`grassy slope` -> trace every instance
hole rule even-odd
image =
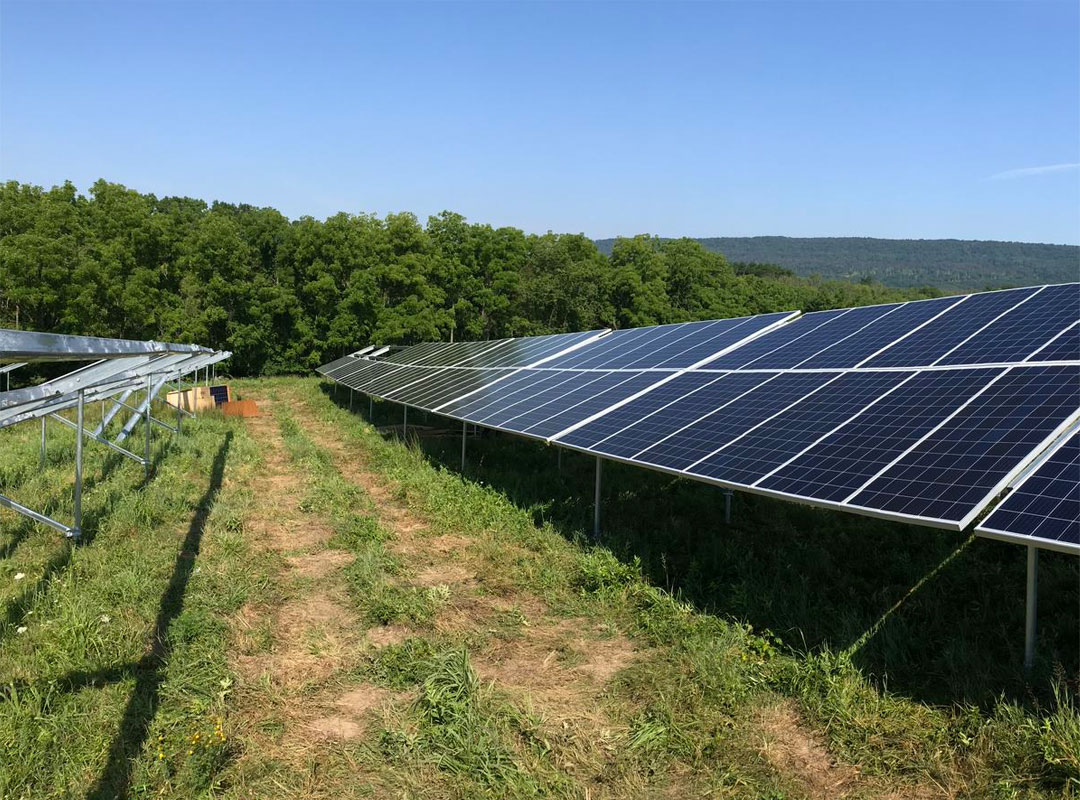
[[[281,686],[236,686],[240,608],[280,602],[283,559],[259,548],[249,527],[264,499],[250,496],[268,453],[247,427],[207,417],[161,460],[157,478],[143,488],[137,465],[112,464],[89,448],[88,542],[70,552],[57,536],[4,515],[0,522],[0,583],[6,612],[0,634],[0,797],[131,796],[527,796],[596,797],[669,796],[802,797],[822,791],[813,772],[790,754],[792,735],[812,753],[821,740],[841,761],[817,777],[838,781],[851,796],[999,796],[1075,796],[1080,790],[1080,715],[1051,689],[1055,670],[1076,681],[1076,560],[1044,556],[1040,675],[1033,689],[1017,682],[1022,564],[1014,548],[738,497],[734,526],[717,525],[715,491],[629,469],[606,470],[606,547],[592,547],[581,537],[590,517],[591,462],[566,453],[561,473],[548,449],[502,437],[471,438],[468,480],[439,464],[457,461],[459,440],[425,440],[422,449],[386,440],[309,380],[248,383],[252,392],[277,396],[274,419],[306,513],[333,534],[327,546],[344,559],[340,574],[357,627],[372,626],[332,676],[297,686],[298,697],[373,686],[386,694],[357,737],[307,750],[299,763],[273,748],[290,720],[277,712]],[[3,432],[2,491],[63,509],[71,443],[55,430],[51,467],[37,478],[35,431],[27,427]],[[955,556],[913,593],[910,588],[955,552]],[[380,630],[401,634],[378,647]],[[619,669],[595,673],[606,658]]]

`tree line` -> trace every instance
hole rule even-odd
[[[9,180],[0,190],[0,327],[128,338],[195,342],[235,353],[230,366],[234,375],[308,373],[316,366],[364,344],[407,344],[428,340],[471,340],[730,317],[787,309],[817,310],[936,295],[935,289],[895,290],[867,281],[857,283],[800,278],[772,265],[733,264],[691,239],[664,240],[646,235],[617,239],[606,255],[585,234],[527,234],[518,229],[471,223],[459,214],[444,211],[422,223],[412,214],[337,214],[321,221],[307,216],[291,221],[275,209],[147,194],[99,179],[84,196],[69,182],[49,189]]]

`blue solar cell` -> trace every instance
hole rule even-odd
[[[1036,352],[1027,360],[1031,362],[1064,361],[1075,361],[1080,360],[1080,324],[1074,325]]]
[[[814,442],[857,414],[881,396],[915,373],[896,372],[867,372],[846,374],[712,455],[692,468],[690,473],[735,483],[750,485],[798,454]]]
[[[529,337],[512,340],[508,346],[492,353],[481,357],[478,365],[486,367],[520,367],[540,363],[562,351],[601,333],[600,329],[578,333],[560,334],[535,337]]]
[[[388,398],[403,403],[430,410],[436,409],[446,403],[501,380],[512,374],[512,370],[459,369],[447,368],[428,379],[422,380],[392,393]]]
[[[777,376],[765,373],[711,375],[712,380],[702,380],[702,376],[688,372],[660,386],[639,398],[582,427],[560,440],[574,445],[592,438],[595,425],[601,424],[606,429],[620,424],[619,430],[593,444],[592,448],[595,452],[618,457],[629,458],[731,402],[752,389]]]
[[[840,374],[820,373],[774,373],[774,377],[746,394],[721,407],[715,402],[712,407],[716,410],[697,420],[687,419],[684,428],[635,455],[635,460],[676,470],[686,469],[764,420],[805,396],[810,392],[837,378]],[[729,393],[723,380],[704,389],[695,396],[707,407],[716,395],[725,396]]]
[[[976,530],[1028,537],[1042,543],[1051,543],[1080,552],[1080,432],[1069,438],[1010,494]]]
[[[350,355],[345,356],[325,364],[317,368],[316,372],[323,375],[332,377],[333,373],[346,367],[354,365],[359,360]]]
[[[685,373],[659,386],[641,397],[602,416],[558,439],[562,443],[582,448],[588,448],[624,430],[668,405],[708,384],[721,380],[726,376],[693,371]],[[631,454],[643,448],[643,444],[632,449]],[[754,385],[768,377],[762,376]]]
[[[960,301],[957,297],[907,302],[887,315],[881,317],[842,341],[838,341],[811,358],[801,363],[799,368],[849,368],[854,366]]]
[[[473,341],[446,343],[440,348],[431,353],[409,361],[416,366],[455,366],[470,365],[485,354],[497,353],[502,348],[508,345],[511,340],[507,339],[490,341]]]
[[[970,295],[963,301],[956,304],[935,320],[906,338],[899,340],[879,355],[860,365],[871,367],[893,367],[928,366],[976,332],[994,317],[1006,311],[1038,291],[1038,287]]]
[[[475,422],[483,422],[493,424],[496,417],[511,416],[510,410],[519,402],[527,402],[532,395],[564,383],[576,376],[598,377],[598,373],[573,373],[541,370],[537,371],[523,370],[467,396],[462,397],[439,408],[439,412]]]
[[[381,361],[398,364],[413,364],[435,353],[451,347],[451,343],[441,342],[427,342],[409,346],[381,357]]]
[[[1069,418],[1075,415],[1080,404],[1080,367],[1015,367],[951,419],[852,499],[852,505],[960,524],[981,507],[1015,468]]]
[[[829,324],[848,313],[849,309],[834,310],[817,312],[804,315],[739,347],[731,352],[709,362],[705,368],[710,369],[736,369],[797,341],[804,337],[812,335],[820,328]]]
[[[366,391],[369,385],[403,368],[402,365],[382,362],[374,362],[348,376],[339,376],[335,379],[341,383],[359,391]]]
[[[552,360],[544,366],[553,368],[602,369],[647,369],[654,368],[675,369],[686,368],[750,336],[788,316],[787,312],[732,319],[676,324],[615,331],[573,352]]]
[[[1003,369],[975,369],[924,372],[915,376],[873,406],[772,475],[758,483],[758,487],[804,497],[840,502],[862,486],[957,409],[991,380],[1002,373]]]
[[[1070,284],[1062,286],[1048,286],[986,327],[958,348],[938,361],[942,365],[1015,362],[1022,361],[1049,341],[1071,323],[1080,318],[1080,284]]]
[[[831,345],[860,335],[859,331],[876,320],[901,308],[898,304],[854,308],[833,317],[829,321],[806,334],[793,339],[782,346],[743,365],[743,369],[784,369],[798,366]]]
[[[654,373],[644,372],[633,373],[620,372],[607,374],[598,381],[586,384],[581,389],[569,389],[565,387],[555,393],[555,397],[542,402],[543,398],[536,398],[532,408],[507,421],[503,426],[509,429],[547,438],[613,405],[654,384],[663,377]]]
[[[389,365],[397,367],[379,376],[375,376],[365,382],[363,392],[377,397],[389,399],[394,392],[426,379],[430,379],[441,372],[441,368],[435,367],[421,367],[409,365]]]

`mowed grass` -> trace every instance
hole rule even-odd
[[[232,678],[227,665],[227,618],[257,587],[261,574],[244,539],[244,519],[252,499],[244,492],[245,475],[258,466],[258,454],[241,426],[212,414],[185,426],[181,438],[154,433],[155,475],[144,485],[143,467],[88,441],[85,447],[84,534],[76,546],[54,531],[4,511],[0,521],[0,798],[88,797],[103,798],[156,795],[200,796],[215,788],[221,767],[231,759],[228,704]],[[27,425],[0,432],[0,491],[66,521],[71,519],[74,431],[49,423],[47,468],[39,472],[38,426]],[[142,442],[141,425],[134,441]]]
[[[234,619],[241,606],[274,603],[281,563],[254,545],[245,524],[260,501],[249,489],[265,455],[244,424],[207,414],[176,440],[156,436],[157,472],[144,486],[141,469],[87,445],[86,541],[73,549],[56,534],[0,511],[0,686],[0,797],[619,797],[813,797],[839,795],[800,773],[799,759],[778,758],[763,745],[762,719],[791,708],[798,735],[827,745],[849,797],[1080,797],[1080,714],[1076,711],[1079,579],[1075,558],[1042,556],[1039,668],[1029,681],[1022,677],[1023,551],[1019,548],[737,496],[733,524],[725,527],[719,491],[637,470],[605,466],[604,539],[591,542],[592,460],[564,452],[561,472],[552,449],[506,436],[469,437],[467,474],[459,475],[460,438],[420,438],[406,444],[368,424],[366,399],[351,414],[346,396],[311,378],[238,383],[239,390],[274,394],[282,443],[303,488],[302,509],[331,527],[330,547],[351,554],[343,575],[358,627],[408,629],[401,641],[365,649],[336,681],[379,688],[388,698],[359,741],[325,743],[320,761],[297,767],[259,750],[247,737],[253,694],[236,701]],[[587,632],[598,649],[614,636],[633,649],[582,711],[602,724],[566,723],[525,687],[481,679],[478,663],[560,621]],[[425,527],[422,536],[460,539],[476,575],[476,587],[421,586],[374,503],[344,471],[341,453],[354,454]],[[35,427],[0,432],[0,492],[69,518],[72,436],[58,425],[50,429],[50,465],[38,474]],[[464,626],[444,622],[468,592],[500,601],[499,612]],[[571,669],[589,654],[557,645],[546,658]],[[379,424],[400,423],[400,407],[377,407]],[[344,446],[336,455],[325,447],[325,436]]]
[[[1080,573],[1076,558],[1047,553],[1041,555],[1039,663],[1032,678],[1022,671],[1024,549],[952,534],[737,496],[733,524],[724,526],[720,493],[708,487],[608,463],[604,471],[604,545],[591,545],[593,459],[564,452],[561,471],[550,447],[497,434],[469,438],[465,481],[458,474],[460,438],[413,438],[410,446],[376,439],[348,416],[348,396],[323,383],[313,405],[371,455],[377,467],[398,482],[407,498],[448,530],[493,531],[542,555],[521,568],[513,579],[539,592],[552,604],[616,619],[656,653],[655,663],[631,667],[618,682],[626,698],[651,697],[640,719],[655,721],[663,730],[653,747],[668,758],[682,755],[777,696],[793,698],[834,753],[866,773],[922,781],[959,796],[1075,796],[1080,794],[1080,715],[1076,708],[1080,670]],[[375,424],[400,425],[401,407],[376,404]],[[726,710],[724,725],[703,725],[704,708]],[[411,424],[448,424],[413,414]],[[359,398],[355,410],[367,414],[367,401]]]

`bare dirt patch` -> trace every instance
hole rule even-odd
[[[334,550],[330,550],[323,552],[297,555],[288,557],[287,561],[297,574],[305,577],[316,578],[322,578],[352,562],[353,556],[347,552]]]
[[[430,566],[418,572],[412,580],[414,584],[425,587],[441,585],[451,585],[475,582],[475,576],[473,571],[461,565],[450,563],[443,563]]]
[[[368,684],[364,684],[353,689],[342,695],[336,700],[335,705],[343,712],[355,717],[363,715],[370,711],[383,705],[393,695],[390,691]]]
[[[803,724],[793,703],[785,702],[762,711],[759,722],[764,740],[761,752],[779,772],[796,780],[812,800],[831,800],[845,795],[857,782],[858,774],[855,768],[839,763],[827,750],[822,742]]]
[[[311,729],[317,734],[326,738],[345,739],[358,739],[364,734],[364,728],[358,721],[342,716],[330,716],[317,718],[310,723]]]
[[[557,720],[597,716],[595,699],[613,675],[631,663],[635,656],[633,644],[625,637],[595,638],[591,634],[596,634],[588,620],[569,619],[551,623],[536,623],[523,627],[519,638],[500,642],[474,659],[474,665],[481,678],[530,695],[538,707]]]
[[[377,647],[382,647],[399,644],[409,637],[409,629],[402,625],[380,625],[368,629],[366,635],[369,642]]]

